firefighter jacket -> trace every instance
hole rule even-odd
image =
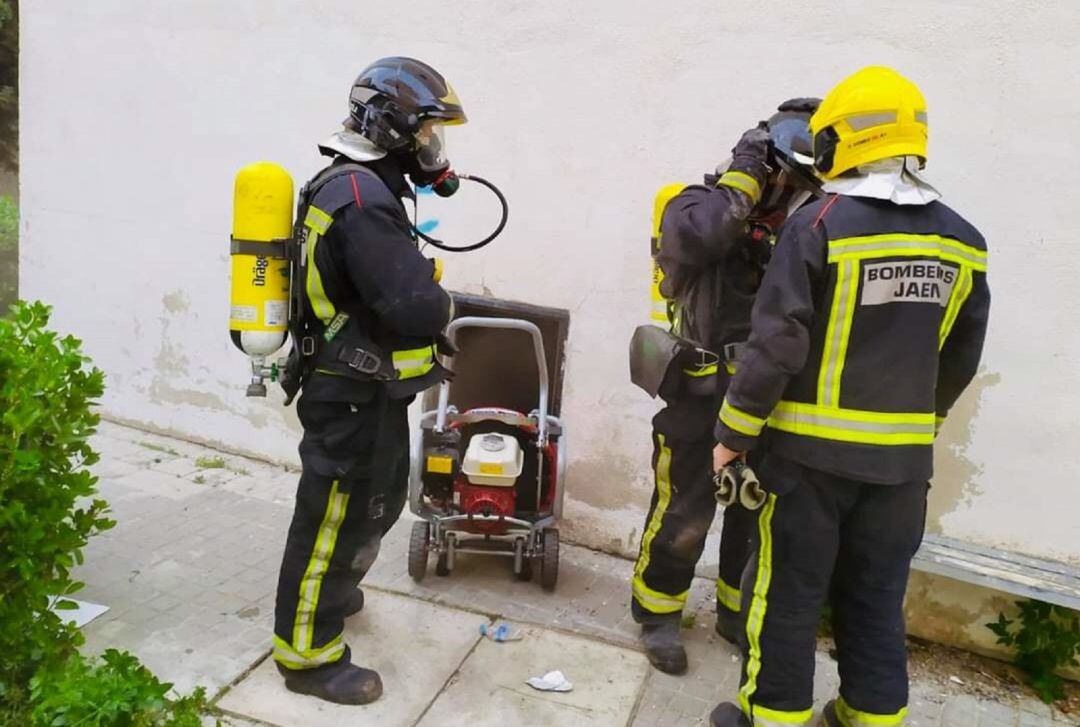
[[[770,250],[769,240],[762,234],[752,235],[746,220],[760,197],[766,174],[765,166],[754,161],[726,171],[714,186],[690,185],[668,203],[663,214],[657,262],[663,274],[659,293],[672,302],[670,319],[674,333],[721,355],[725,344],[745,341],[749,333],[751,308]]]
[[[887,484],[929,480],[932,474],[932,444],[939,424],[977,371],[987,325],[990,297],[986,279],[987,253],[984,237],[970,224],[941,202],[902,206],[881,200],[836,195],[809,205],[792,216],[782,230],[753,308],[752,332],[743,358],[720,409],[716,438],[729,448],[741,452],[753,447],[767,424],[768,450],[809,467],[860,481]]]
[[[352,164],[351,171],[331,177],[310,199],[303,221],[305,269],[303,304],[316,349],[303,386],[306,399],[359,402],[370,400],[374,386],[386,386],[392,398],[406,398],[447,377],[438,362],[436,342],[452,316],[452,298],[433,280],[434,262],[423,257],[413,242],[410,223],[400,198],[413,195],[395,159],[388,157],[359,165],[340,155],[322,175],[341,170],[340,165]]]

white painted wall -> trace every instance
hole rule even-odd
[[[573,432],[567,523],[574,538],[623,553],[635,549],[649,495],[649,419],[655,406],[627,382],[626,345],[632,328],[648,315],[647,242],[652,195],[661,183],[695,179],[726,155],[739,133],[788,96],[823,94],[842,77],[867,63],[891,64],[920,83],[931,105],[931,175],[953,205],[983,230],[991,245],[994,306],[984,374],[944,432],[931,524],[954,536],[1080,562],[1080,464],[1077,459],[1080,249],[1074,227],[1080,199],[1080,53],[1077,46],[1080,11],[1069,0],[872,3],[789,0],[785,3],[580,1],[512,2],[485,0],[386,2],[270,0],[97,0],[93,3],[26,3],[22,11],[22,291],[54,304],[56,326],[84,338],[87,351],[109,376],[104,408],[112,416],[278,459],[295,460],[296,423],[277,395],[263,402],[244,398],[246,360],[228,341],[228,241],[233,173],[250,160],[276,159],[301,182],[320,165],[314,145],[345,117],[348,86],[365,63],[382,55],[414,54],[445,72],[465,102],[472,123],[449,132],[456,166],[495,179],[512,201],[512,219],[503,239],[486,251],[449,260],[447,282],[453,288],[569,308],[572,316],[565,416]],[[461,221],[480,209],[464,200],[444,213]]]

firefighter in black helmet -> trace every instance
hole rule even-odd
[[[443,127],[466,122],[462,106],[450,85],[430,66],[410,58],[384,58],[367,67],[353,84],[344,128],[318,147],[332,161],[300,191],[297,237],[303,252],[290,329],[294,348],[283,384],[290,397],[301,391],[297,407],[304,434],[299,448],[303,468],[278,583],[272,655],[290,690],[345,704],[364,704],[379,698],[383,688],[377,672],[351,664],[350,649],[342,640],[344,618],[363,608],[363,593],[356,587],[375,561],[382,537],[398,519],[406,498],[409,461],[406,406],[418,392],[445,379],[447,373],[436,360],[441,334],[452,316],[452,299],[438,284],[435,264],[416,249],[402,199],[413,195],[406,177],[445,196],[453,193],[457,182],[446,157]]]
[[[632,581],[631,615],[642,625],[642,642],[652,665],[664,672],[678,674],[687,670],[687,660],[680,634],[681,613],[716,510],[711,462],[716,411],[738,362],[738,351],[749,335],[751,306],[771,253],[773,237],[788,214],[804,204],[816,191],[819,183],[810,168],[810,146],[809,118],[818,100],[805,98],[786,100],[769,120],[746,132],[733,149],[733,156],[702,184],[689,186],[667,204],[661,221],[659,249],[656,259],[664,275],[660,291],[671,304],[668,313],[673,333],[720,357],[691,370],[672,366],[658,392],[667,405],[653,420],[655,488]],[[754,514],[737,503],[725,508],[717,585],[717,633],[736,642],[742,623],[740,584],[754,525]]]

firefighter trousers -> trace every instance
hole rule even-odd
[[[711,431],[716,412],[711,409],[693,438],[672,423],[670,427],[662,416],[654,420],[653,443],[654,488],[632,580],[631,613],[638,623],[658,623],[668,619],[679,619],[688,597],[696,565],[702,554],[716,511],[715,489],[712,479],[712,451],[714,446]],[[719,616],[737,620],[741,609],[740,580],[751,544],[756,514],[736,504],[724,509],[719,558],[719,577],[716,583],[717,608]]]
[[[743,606],[747,621],[739,704],[755,724],[804,724],[811,719],[817,630],[823,605],[830,601],[841,683],[836,709],[843,724],[882,727],[901,724],[906,713],[908,686],[903,603],[911,561],[921,542],[926,515],[927,482],[887,485],[858,482],[805,467],[772,454],[758,467],[763,485],[770,492],[759,517],[754,546],[743,579]]]
[[[276,599],[273,656],[280,666],[293,669],[327,668],[351,655],[343,641],[344,611],[348,597],[375,562],[382,538],[398,519],[406,501],[409,464],[405,404],[380,402],[358,405],[339,402],[306,402],[301,398],[297,409],[306,433],[300,447],[302,471],[280,571]]]

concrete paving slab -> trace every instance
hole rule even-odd
[[[221,699],[217,706],[228,713],[240,715],[283,727],[326,727],[350,724],[368,724],[390,727],[415,724],[480,639],[478,628],[483,619],[472,614],[388,593],[371,593],[368,598],[364,611],[346,622],[345,640],[353,648],[353,662],[378,670],[384,683],[384,696],[374,704],[361,707],[336,705],[286,691],[272,659],[266,660]]]
[[[501,643],[483,639],[419,723],[420,727],[442,727],[452,725],[479,727],[574,725],[625,725],[630,718],[648,665],[644,655],[631,650],[537,627],[524,627],[522,641]],[[560,670],[573,685],[573,691],[561,693],[536,691],[524,681],[552,670]]]
[[[448,605],[475,610],[527,623],[594,635],[621,645],[635,646],[640,628],[630,619],[629,604],[633,563],[583,548],[565,544],[561,547],[559,583],[553,593],[545,592],[536,581],[525,582],[514,580],[510,558],[465,553],[458,557],[454,570],[447,578],[435,575],[433,558],[426,577],[419,585],[408,576],[406,567],[408,536],[413,519],[403,517],[383,541],[378,561],[365,580],[365,584]],[[712,590],[707,582],[701,580],[694,592]]]

